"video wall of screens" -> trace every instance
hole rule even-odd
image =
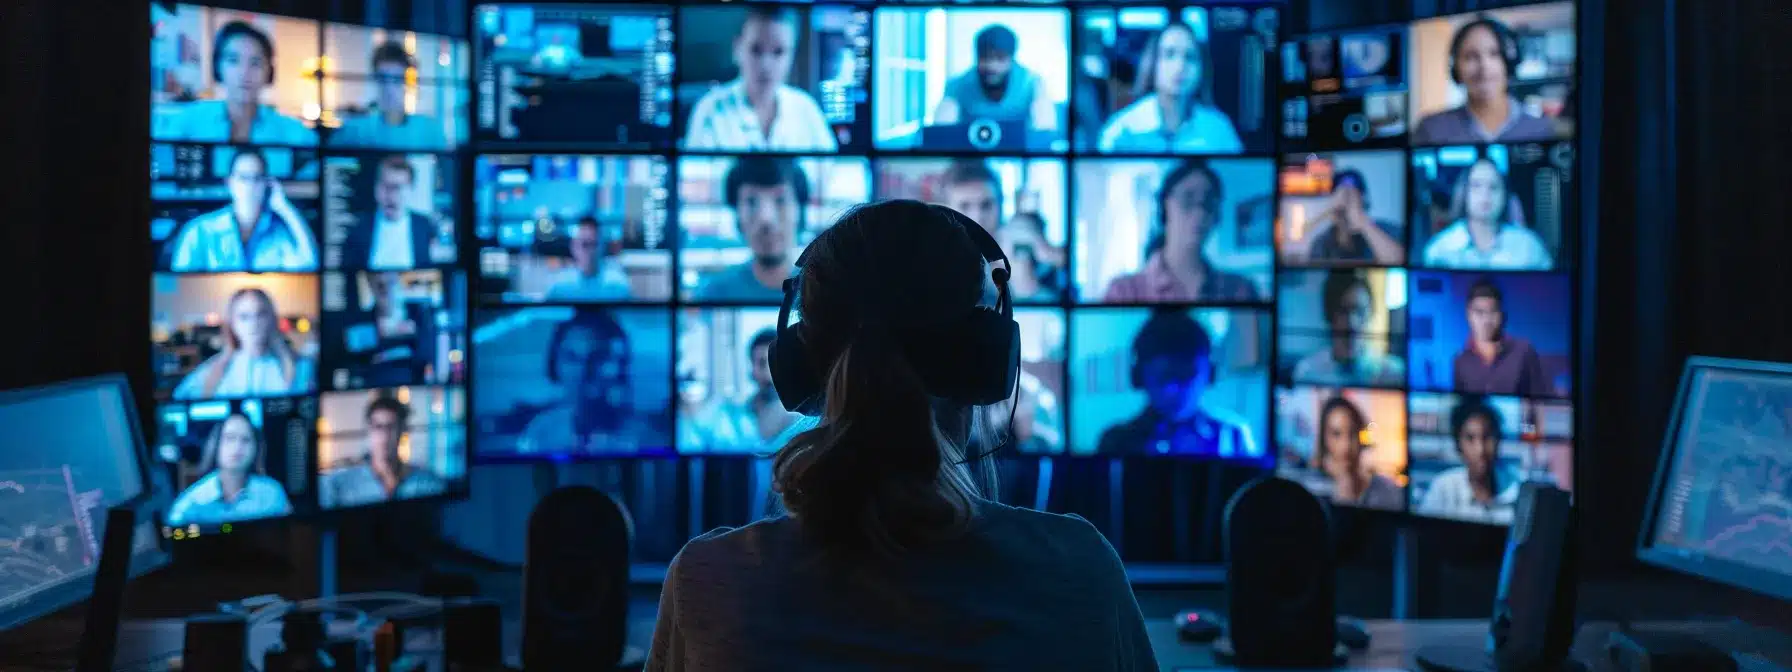
[[[1300,37],[1281,45],[1282,155],[1277,175],[1275,430],[1279,471],[1338,504],[1489,524],[1509,525],[1521,483],[1537,480],[1572,489],[1575,302],[1576,172],[1574,165],[1575,5],[1553,2]]]
[[[164,534],[186,538],[222,532],[249,521],[464,494],[468,467],[466,368],[469,283],[463,262],[460,193],[467,124],[469,49],[464,39],[192,5],[152,2],[151,91],[151,359],[156,388],[155,451],[177,486]]]

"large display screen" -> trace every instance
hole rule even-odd
[[[167,530],[182,539],[230,530],[241,523],[323,511],[465,494],[468,460],[466,391],[469,288],[462,245],[462,149],[468,137],[468,45],[453,37],[158,1],[152,4],[151,114],[151,361],[156,384],[155,453],[176,488]]]

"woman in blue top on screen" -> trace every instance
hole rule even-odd
[[[262,437],[247,416],[240,412],[233,412],[211,430],[205,442],[200,463],[201,477],[177,496],[170,507],[166,522],[173,526],[192,524],[208,525],[286,515],[293,510],[282,485],[265,474],[265,447]]]
[[[1109,118],[1098,137],[1097,150],[1107,153],[1166,153],[1229,154],[1243,152],[1243,145],[1229,117],[1211,104],[1211,63],[1205,42],[1199,39],[1191,25],[1175,20],[1150,39],[1142,55],[1133,87],[1134,102]]]
[[[1557,136],[1556,127],[1548,120],[1529,114],[1509,90],[1510,80],[1522,58],[1517,37],[1508,27],[1494,19],[1481,17],[1458,28],[1451,39],[1449,55],[1449,78],[1464,88],[1467,100],[1462,106],[1425,116],[1413,131],[1412,142],[1419,145],[1497,143],[1549,140]]]
[[[441,121],[432,117],[407,113],[405,103],[409,85],[409,74],[417,68],[415,57],[399,42],[387,42],[376,47],[372,54],[371,63],[377,99],[371,110],[345,119],[341,127],[327,136],[331,145],[346,147],[378,147],[397,150],[423,151],[451,149]]]
[[[576,453],[581,454],[624,454],[665,450],[669,441],[660,425],[637,410],[631,385],[632,349],[629,337],[616,319],[606,310],[581,311],[553,328],[546,351],[545,377],[561,389],[562,397],[530,420],[518,442],[517,451],[524,454]]]
[[[223,91],[224,99],[165,104],[167,108],[157,111],[162,124],[154,136],[161,140],[308,146],[317,144],[317,134],[300,120],[282,115],[273,106],[262,103],[263,91],[274,83],[274,44],[265,33],[245,22],[232,21],[221,27],[214,38],[211,60],[213,78]]]
[[[223,208],[198,216],[184,224],[170,242],[170,270],[174,272],[298,272],[315,271],[319,264],[313,232],[287,197],[281,184],[270,175],[268,160],[263,152],[253,147],[240,147],[231,158],[225,182],[231,202]]]
[[[1214,383],[1213,343],[1206,329],[1183,309],[1155,309],[1136,335],[1131,346],[1131,385],[1145,394],[1146,404],[1139,414],[1102,432],[1097,451],[1104,455],[1180,455],[1229,458],[1263,458],[1245,422],[1204,404],[1205,391]]]
[[[691,540],[669,565],[645,670],[1051,670],[1155,672],[1158,664],[1121,560],[1096,529],[1078,517],[1010,507],[984,498],[995,489],[993,459],[987,452],[967,453],[973,435],[994,446],[995,439],[977,419],[997,404],[971,405],[941,396],[957,371],[924,374],[963,364],[949,354],[971,327],[1001,328],[979,311],[986,284],[996,279],[966,232],[979,225],[946,207],[904,200],[878,203],[853,210],[815,241],[803,258],[798,296],[803,342],[780,352],[812,362],[818,409],[814,427],[791,438],[772,459],[773,487],[785,512],[736,529],[720,528]]]
[[[1465,397],[1452,409],[1449,419],[1451,436],[1462,465],[1444,471],[1432,477],[1413,513],[1479,522],[1510,524],[1523,477],[1519,470],[1502,464],[1500,459],[1503,419],[1498,410],[1481,397]]]
[[[782,157],[748,155],[739,158],[724,176],[724,198],[735,216],[734,220],[751,253],[751,259],[741,264],[705,275],[694,293],[694,300],[705,301],[778,303],[782,298],[781,283],[790,276],[797,249],[797,237],[806,226],[805,208],[810,197],[808,178],[794,160]]]
[[[184,378],[174,391],[175,399],[190,400],[289,396],[309,393],[315,390],[315,369],[311,359],[298,354],[280,331],[278,311],[266,291],[252,287],[238,290],[227,300],[222,350],[204,361]]]
[[[1452,223],[1432,236],[1422,255],[1424,265],[1437,268],[1489,270],[1549,270],[1554,264],[1553,256],[1538,235],[1519,222],[1521,212],[1508,188],[1507,178],[1493,161],[1484,157],[1477,160],[1461,173],[1452,191],[1449,217]]]
[[[999,122],[1025,122],[1033,131],[1048,131],[1057,129],[1057,115],[1042,79],[1038,74],[1016,62],[1018,39],[1012,30],[1002,25],[989,25],[974,36],[975,67],[952,78],[945,84],[944,95],[934,110],[933,125],[950,126],[982,121]]]
[[[733,42],[732,57],[739,74],[735,80],[712,88],[700,98],[692,109],[684,144],[686,150],[773,151],[835,151],[838,145],[824,114],[809,93],[787,84],[798,45],[800,14],[790,7],[750,6],[745,9],[746,17]]]

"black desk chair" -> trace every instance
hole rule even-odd
[[[593,661],[614,661],[616,670],[641,670],[645,663],[646,651],[628,645],[628,594],[633,525],[626,508],[610,495],[586,486],[569,486],[554,490],[539,502],[529,517],[525,566],[521,658],[525,672],[551,672],[562,669],[590,670]]]

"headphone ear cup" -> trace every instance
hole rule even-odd
[[[911,340],[908,346],[909,359],[930,395],[966,405],[987,406],[1007,400],[1012,393],[1019,374],[1020,359],[1019,326],[1016,321],[993,309],[981,308],[957,323],[928,332],[923,340]]]
[[[776,393],[787,411],[813,416],[820,415],[819,397],[821,382],[811,363],[803,333],[803,326],[800,322],[790,325],[777,333],[768,350],[768,366]]]

